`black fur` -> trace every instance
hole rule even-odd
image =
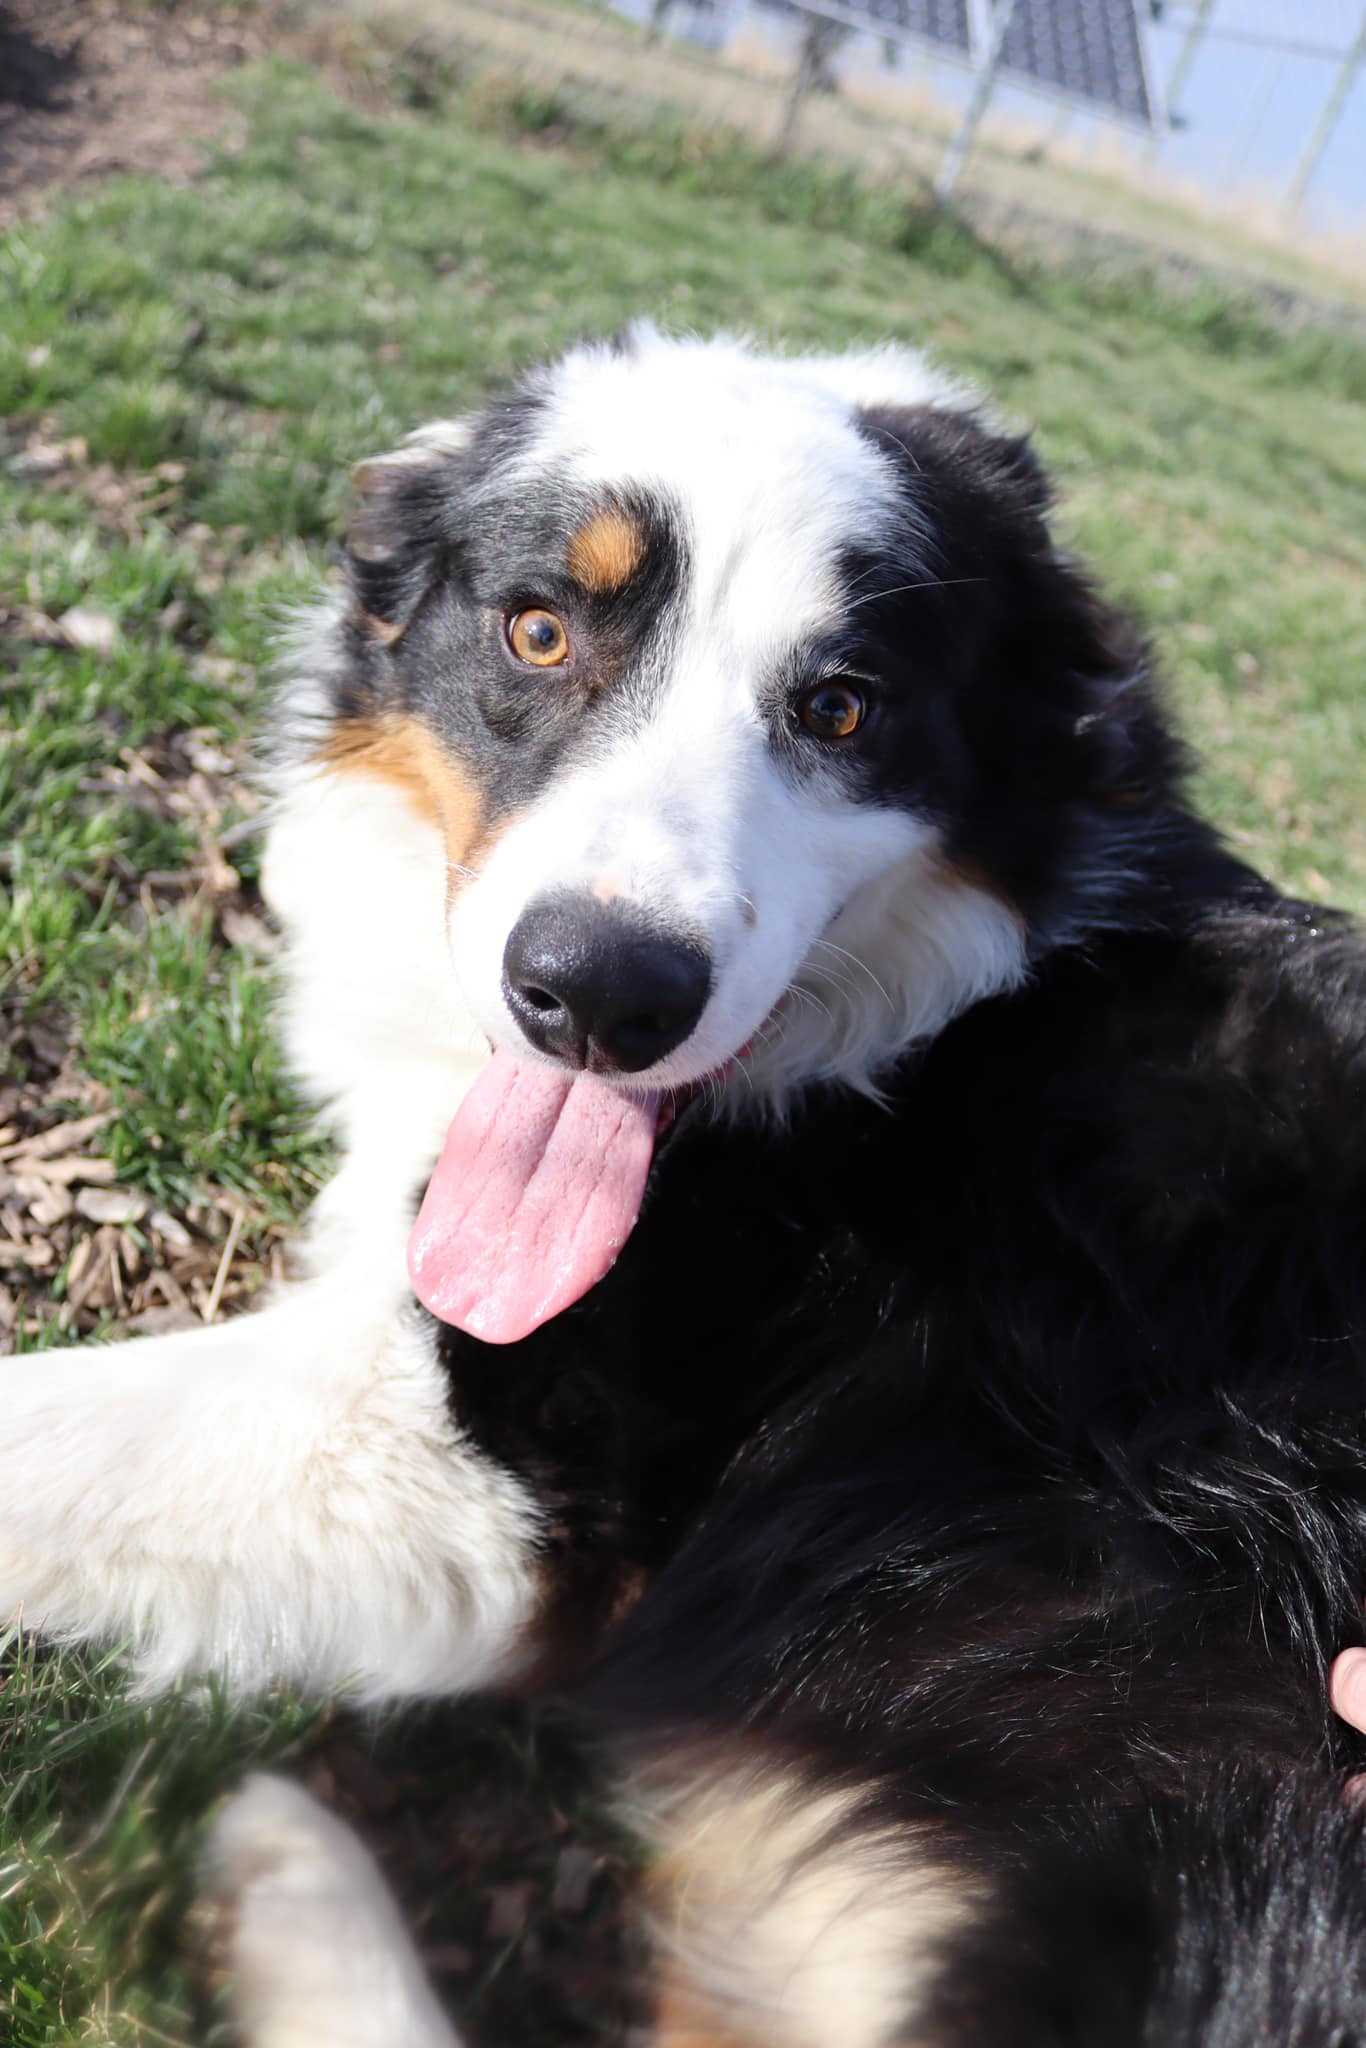
[[[947,1946],[921,2034],[951,2048],[1091,2048],[1196,2048],[1196,2044],[1277,2043],[1277,2048],[1348,2048],[1366,2038],[1366,1949],[1361,1942],[1361,1892],[1366,1880],[1366,1812],[1341,1801],[1332,1785],[1307,1775],[1276,1779],[1243,1766],[1219,1771],[1187,1801],[1165,1801],[1131,1812],[1100,1811],[1075,1829],[1075,1847],[1049,1844],[1027,1858],[1001,1889],[995,1909]]]
[[[1341,917],[1286,900],[1227,854],[1185,803],[1181,754],[1148,683],[1143,645],[1050,545],[1033,454],[966,417],[923,411],[867,417],[863,430],[906,467],[907,536],[884,557],[850,548],[848,630],[817,655],[879,680],[866,732],[835,764],[876,802],[911,801],[940,820],[950,853],[1025,912],[1036,952],[1028,986],[973,1008],[892,1076],[886,1104],[814,1092],[783,1129],[719,1128],[694,1104],[661,1144],[644,1214],[615,1269],[585,1300],[509,1352],[434,1326],[462,1425],[534,1483],[548,1514],[550,1663],[603,1642],[575,1697],[590,1723],[651,1769],[672,1754],[779,1761],[805,1786],[853,1793],[852,1831],[902,1829],[983,1883],[989,1904],[944,1953],[925,2010],[907,2014],[907,2043],[1043,2048],[1366,2041],[1366,1888],[1361,1822],[1341,1791],[1366,1749],[1328,1713],[1323,1672],[1334,1651],[1361,1638],[1366,1564],[1366,940]],[[538,680],[511,724],[487,649],[487,701],[457,705],[438,691],[439,651],[485,607],[557,595],[516,578],[578,513],[551,495],[548,512],[473,539],[422,499],[415,548],[356,570],[365,608],[410,607],[391,682],[479,754],[505,807],[551,770],[571,729]],[[687,539],[654,507],[648,592],[622,632],[653,632],[682,576]],[[775,681],[775,745],[792,692],[798,676]],[[643,1577],[649,1586],[622,1626],[606,1626]]]
[[[908,532],[894,554],[858,559],[848,626],[856,667],[893,680],[884,729],[867,731],[871,795],[926,811],[943,825],[948,856],[990,877],[1024,914],[1039,943],[1098,914],[1101,896],[1128,897],[1122,917],[1159,882],[1164,831],[1178,824],[1170,806],[1182,759],[1148,682],[1148,650],[1129,622],[1103,602],[1080,567],[1058,555],[1045,522],[1049,487],[1027,443],[990,432],[966,413],[921,408],[863,415],[864,432],[903,466]]]
[[[1295,2041],[1354,2040],[1329,2022],[1360,1989],[1360,1963],[1339,1984],[1325,1959],[1366,1952],[1366,1888],[1358,1829],[1336,1822],[1343,1776],[1366,1752],[1327,1712],[1322,1674],[1332,1652],[1360,1639],[1366,1553],[1366,947],[1340,920],[1277,899],[1232,863],[1154,930],[1109,934],[1052,956],[1025,993],[979,1006],[901,1074],[889,1111],[833,1095],[811,1102],[786,1133],[720,1131],[692,1112],[666,1143],[646,1213],[616,1270],[584,1303],[506,1355],[442,1330],[461,1415],[553,1501],[565,1612],[606,1615],[634,1567],[657,1576],[581,1693],[581,1706],[632,1755],[654,1761],[679,1747],[781,1758],[811,1784],[863,1788],[867,1825],[932,1823],[967,1867],[1038,1903],[1037,1860],[1068,1874],[1056,1897],[1089,1892],[1097,1869],[1159,1906],[1105,1942],[1099,1903],[1084,1926],[1058,1904],[1043,1965],[1022,1921],[1012,1936],[1034,1959],[1007,1994],[1013,2032],[942,2030],[945,2042],[1256,2042],[1276,1983],[1294,1982]],[[1295,1856],[1224,1771],[1231,1759],[1259,1775],[1317,1770],[1295,1797],[1311,1817]],[[1074,1971],[1103,1978],[1124,1963],[1143,1992],[1124,2035],[1084,2022]],[[1225,1857],[1228,1877],[1194,1894],[1171,1877],[1172,1841],[1188,1859]],[[1186,1995],[1164,1973],[1175,1944],[1206,1989]],[[1259,1973],[1245,1997],[1230,1972],[1261,1943]]]

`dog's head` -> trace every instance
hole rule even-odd
[[[472,420],[432,427],[358,473],[345,686],[335,693],[328,747],[404,779],[442,832],[448,866],[448,935],[463,995],[482,1030],[543,1089],[589,1074],[637,1121],[675,1092],[707,1085],[732,1102],[780,1104],[794,1087],[825,1078],[868,1089],[898,1056],[979,997],[1011,987],[1114,861],[1096,817],[1146,799],[1152,766],[1129,713],[1137,651],[1050,542],[1045,481],[1026,443],[1001,433],[920,359],[890,351],[836,358],[768,358],[732,341],[674,341],[642,328],[616,346],[581,347]]]

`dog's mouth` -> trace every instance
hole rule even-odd
[[[778,1004],[758,1032],[713,1074],[670,1094],[628,1092],[597,1075],[557,1068],[498,1049],[453,1118],[408,1244],[408,1269],[417,1298],[437,1317],[491,1344],[518,1342],[588,1293],[611,1269],[637,1223],[657,1137],[690,1094],[727,1076],[756,1049],[782,1005]]]

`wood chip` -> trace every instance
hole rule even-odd
[[[194,1309],[187,1304],[184,1308],[171,1305],[147,1308],[127,1318],[122,1327],[131,1332],[150,1335],[173,1333],[200,1327],[201,1319]]]
[[[556,1912],[576,1914],[582,1912],[587,1905],[593,1881],[598,1869],[598,1859],[592,1850],[582,1845],[572,1844],[562,1849],[558,1854],[551,1904]]]
[[[45,1271],[56,1263],[56,1254],[52,1245],[42,1240],[34,1239],[23,1241],[11,1238],[0,1239],[0,1265],[22,1265],[32,1270]]]
[[[256,816],[249,816],[220,833],[218,843],[227,852],[264,832],[264,820]],[[250,802],[255,805],[255,792],[238,790],[236,799],[239,805]]]
[[[75,1157],[35,1158],[29,1157],[22,1162],[26,1173],[44,1180],[65,1185],[80,1183],[105,1185],[114,1181],[116,1169],[113,1160],[96,1157]]]
[[[63,442],[45,442],[38,438],[31,439],[25,449],[12,460],[10,467],[16,477],[37,480],[57,475],[70,466],[85,462],[88,450],[86,441],[82,436]],[[50,352],[44,353],[41,345],[28,351],[28,360],[31,366],[40,366]]]
[[[25,1034],[33,1051],[41,1061],[54,1068],[61,1068],[67,1053],[67,1041],[56,1032],[35,1018],[25,1028]]]
[[[112,615],[93,606],[76,605],[64,612],[56,621],[67,644],[76,650],[93,652],[103,658],[110,656],[120,644],[121,634],[118,623]]]
[[[91,1262],[94,1250],[93,1240],[89,1237],[82,1237],[77,1243],[71,1257],[67,1273],[68,1299],[71,1290],[81,1279]]]
[[[337,1791],[336,1778],[326,1762],[315,1758],[305,1766],[304,1775],[308,1788],[317,1799],[328,1805],[335,1803]]]
[[[209,1295],[203,1311],[203,1320],[207,1323],[215,1322],[223,1291],[243,1225],[244,1213],[239,1209],[234,1212]]]
[[[366,1813],[381,1814],[389,1812],[396,1803],[396,1793],[392,1780],[357,1746],[343,1739],[329,1743],[327,1757],[336,1779]]]
[[[76,1194],[74,1205],[79,1214],[98,1223],[125,1225],[137,1223],[147,1214],[149,1206],[146,1198],[130,1190],[114,1187],[84,1187]]]
[[[224,937],[230,945],[246,951],[265,954],[275,951],[280,943],[278,937],[259,917],[230,905],[221,912],[220,922]]]
[[[185,745],[185,752],[193,768],[206,776],[223,776],[233,773],[238,764],[220,746],[188,736]]]
[[[62,631],[56,620],[34,606],[21,606],[17,615],[23,635],[28,641],[37,646],[61,646],[66,644]]]
[[[487,1932],[491,1939],[509,1940],[521,1933],[526,1923],[535,1886],[529,1882],[489,1885]]]
[[[471,1950],[456,1942],[442,1942],[423,1947],[422,1958],[427,1969],[438,1976],[465,1975],[473,1968],[475,1959]]]
[[[25,479],[39,479],[56,475],[67,466],[66,450],[59,444],[32,443],[13,459],[10,465],[12,475]]]
[[[215,842],[207,837],[203,843],[201,861],[199,865],[200,876],[212,894],[219,896],[235,896],[241,889],[241,875],[222,854]]]
[[[149,1226],[162,1240],[170,1250],[182,1252],[190,1250],[195,1240],[181,1221],[164,1209],[152,1209],[147,1219]]]
[[[16,1184],[20,1190],[29,1195],[28,1208],[30,1217],[40,1228],[50,1229],[63,1222],[72,1214],[75,1204],[67,1188],[60,1184],[40,1180],[28,1183],[21,1181]]]
[[[66,1306],[74,1312],[86,1307],[104,1307],[114,1305],[121,1289],[117,1286],[117,1230],[105,1225],[97,1230],[93,1238],[82,1241],[90,1250],[74,1283],[69,1278],[66,1293]]]
[[[165,788],[164,778],[138,751],[130,747],[120,749],[119,758],[124,764],[130,776],[144,786],[159,791]]]
[[[202,1320],[197,1311],[193,1308],[185,1289],[171,1272],[162,1267],[148,1276],[147,1293],[160,1295],[166,1304],[196,1324]]]
[[[78,1150],[110,1121],[110,1111],[59,1123],[44,1131],[12,1143],[8,1142],[13,1125],[0,1135],[0,1158],[14,1160],[20,1157],[26,1160],[47,1157]]]

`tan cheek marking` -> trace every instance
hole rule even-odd
[[[422,820],[441,832],[448,862],[447,891],[449,899],[459,881],[458,869],[472,864],[467,857],[479,840],[483,825],[483,803],[463,768],[420,721],[404,714],[338,721],[320,752],[320,763],[331,772],[379,782],[399,791]]]
[[[615,507],[595,514],[569,540],[565,563],[570,574],[587,592],[601,593],[619,590],[628,583],[643,559],[645,548],[644,538],[636,523]]]

